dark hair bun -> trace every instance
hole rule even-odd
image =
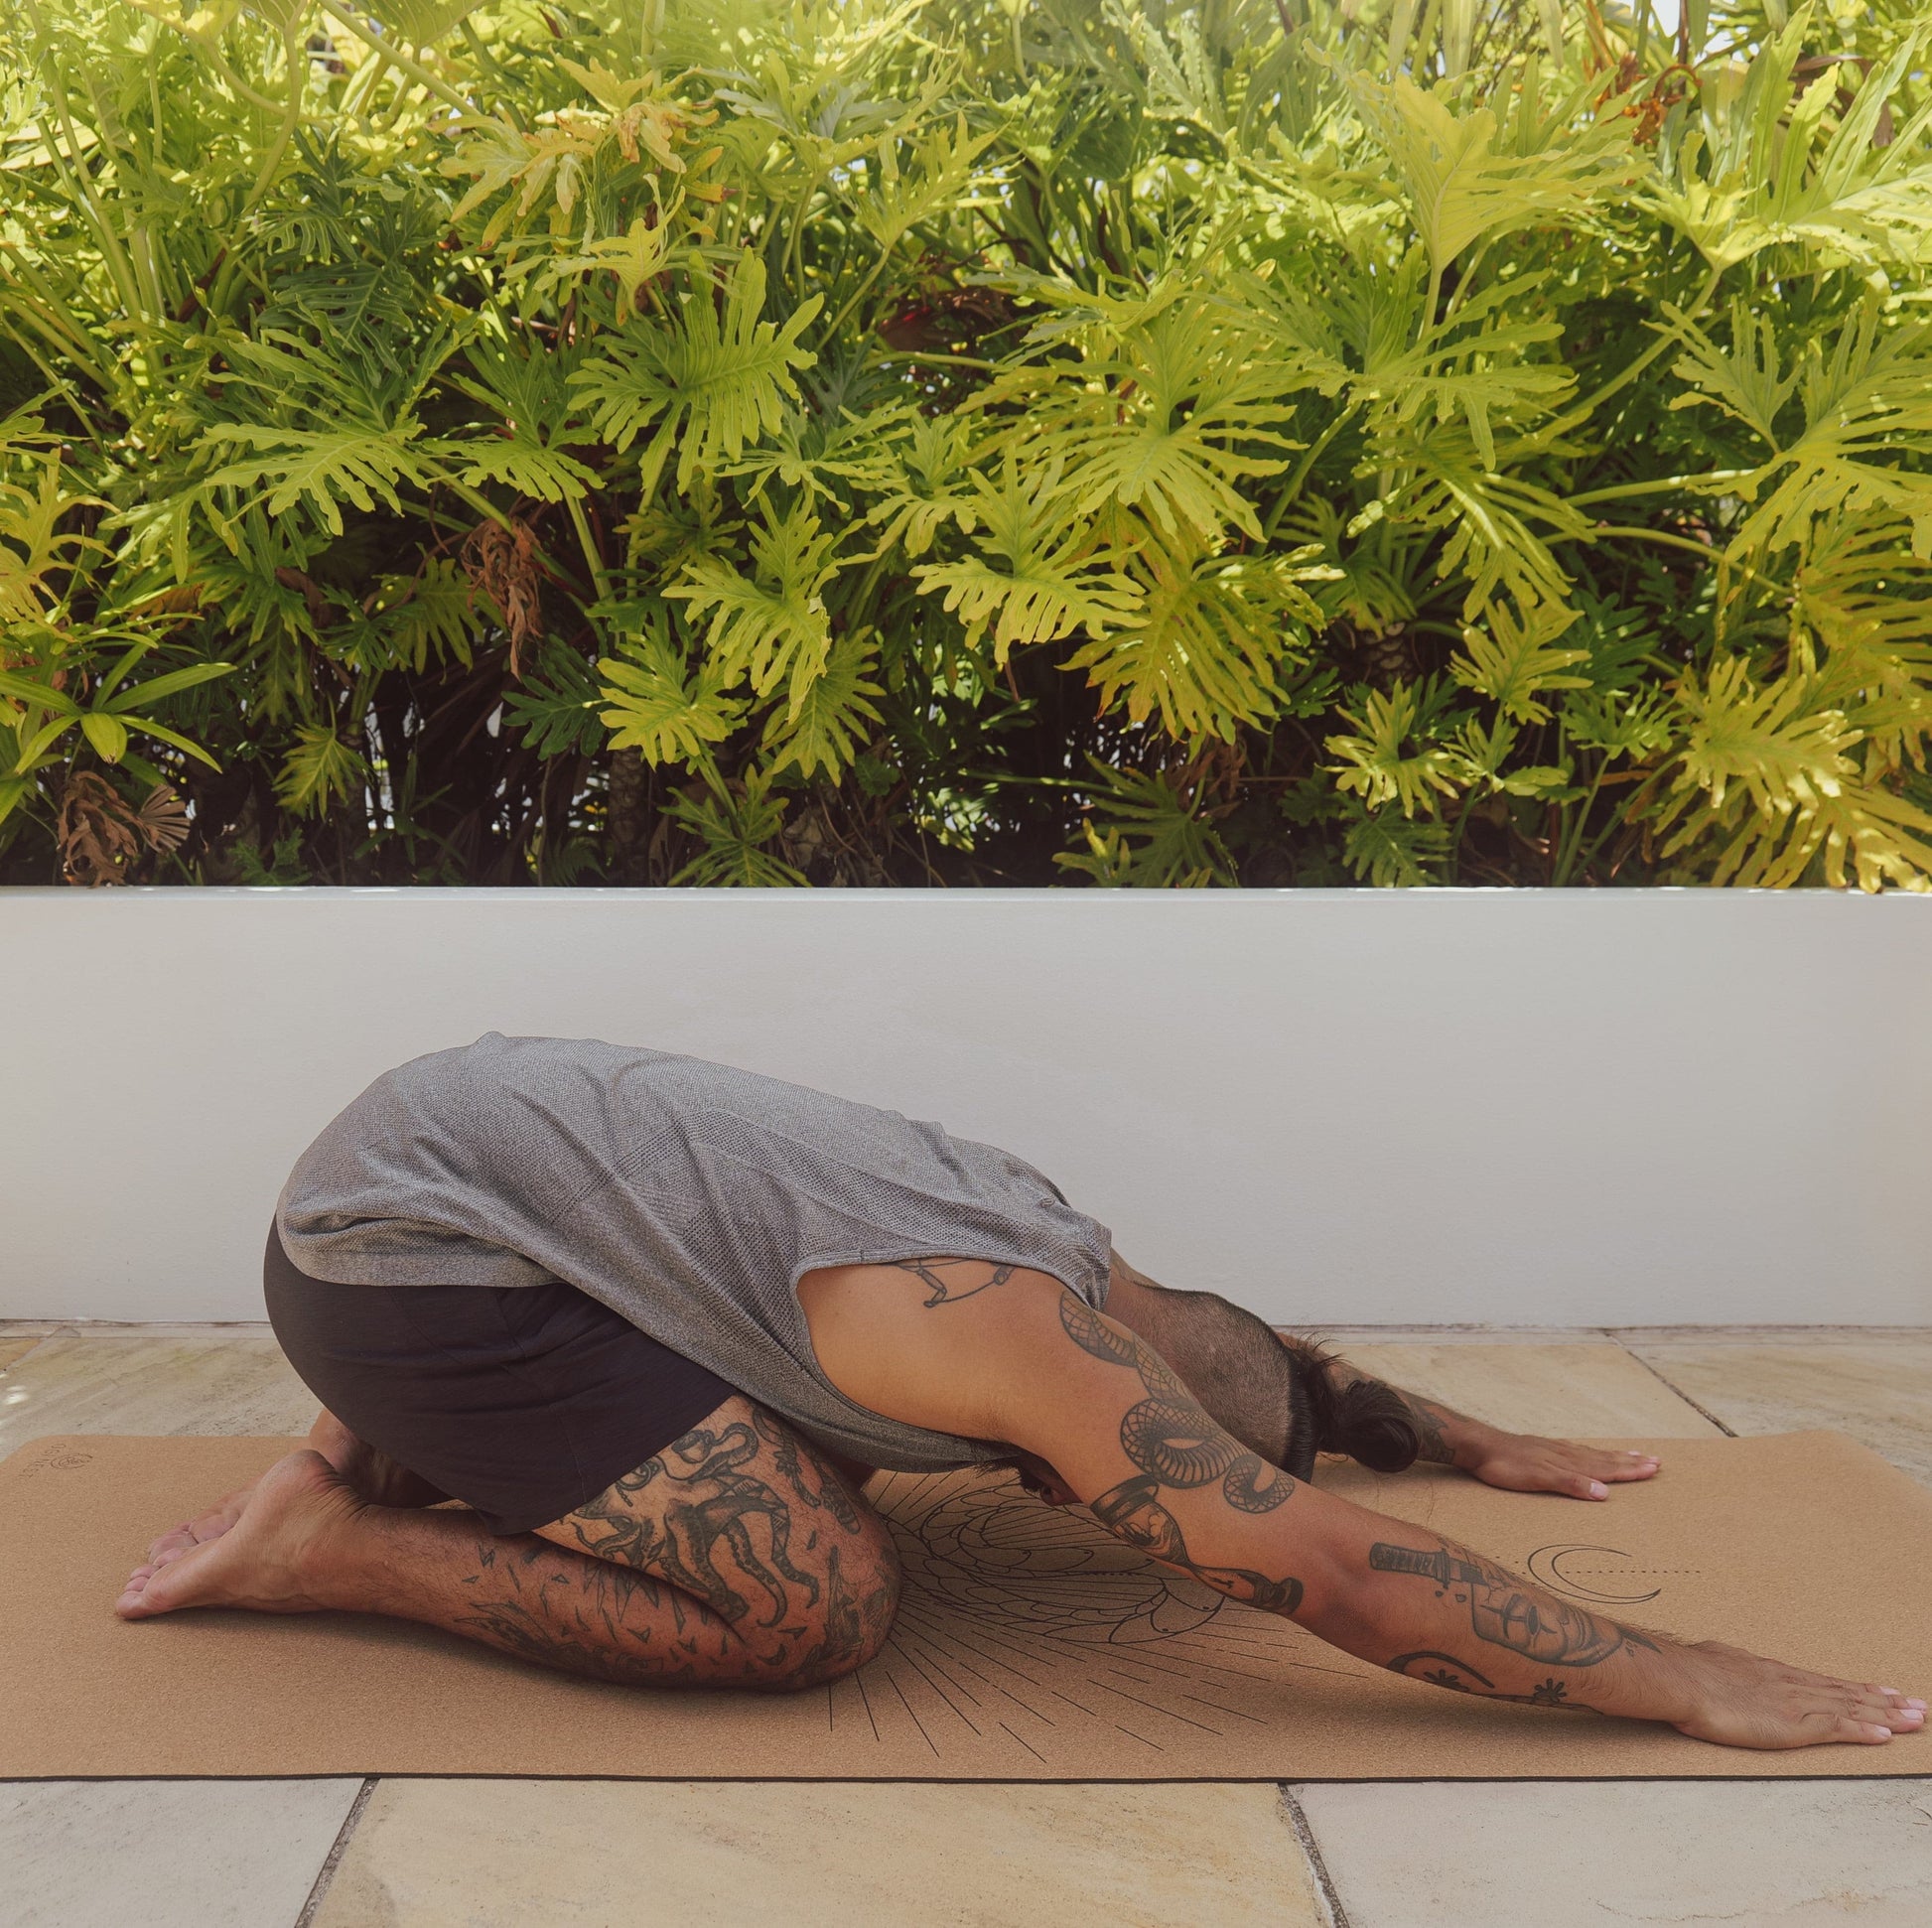
[[[1303,1388],[1308,1396],[1315,1450],[1348,1455],[1374,1471],[1394,1473],[1407,1469],[1417,1458],[1421,1443],[1405,1401],[1389,1387],[1373,1379],[1356,1379],[1337,1393],[1326,1371],[1312,1371],[1303,1379]]]

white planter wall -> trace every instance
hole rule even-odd
[[[1129,1259],[1168,1283],[1213,1288],[1282,1322],[1932,1322],[1925,1201],[1932,1147],[1932,900],[1728,893],[1013,893],[284,892],[0,891],[0,1316],[139,1320],[257,1319],[259,1246],[287,1167],[334,1112],[384,1067],[485,1032],[599,1035],[721,1058],[901,1110],[1019,1151],[1106,1223]]]

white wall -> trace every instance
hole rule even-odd
[[[390,1063],[493,1030],[611,1037],[714,1056],[938,1120],[1038,1163],[1155,1277],[1222,1291],[1280,1322],[1932,1321],[1926,1218],[1932,899],[1726,893],[260,892],[0,891],[0,1317],[259,1318],[258,1256],[272,1202],[293,1158],[341,1105]]]

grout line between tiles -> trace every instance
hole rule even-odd
[[[369,1776],[363,1780],[320,1869],[293,1928],[310,1928],[377,1783],[377,1777]]]
[[[1625,1352],[1676,1396],[1716,1427],[1725,1437],[1736,1439],[1737,1434],[1715,1414],[1672,1382],[1663,1371],[1619,1338],[1617,1342]]]
[[[1307,1816],[1288,1783],[1278,1783],[1278,1791],[1281,1804],[1313,1874],[1319,1895],[1329,1918],[1330,1928],[1351,1928],[1346,1912]]]

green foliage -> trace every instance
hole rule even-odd
[[[118,0],[35,0],[0,27],[0,879],[389,882],[1336,884],[1687,882],[1924,889],[1932,879],[1932,38],[1911,3],[1693,5],[1666,35],[1648,2],[1360,0],[394,0],[358,11],[287,0],[193,12]]]

